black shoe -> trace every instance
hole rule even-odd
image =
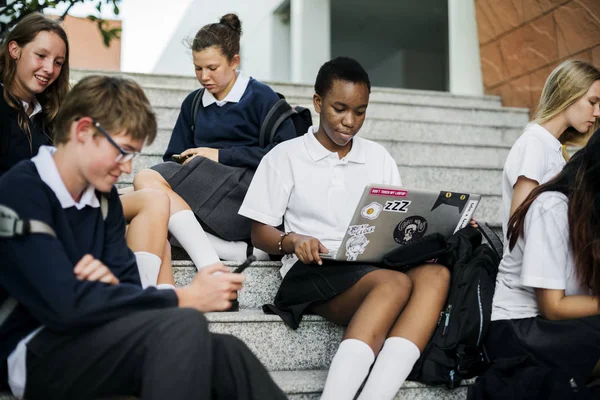
[[[232,304],[230,308],[231,309],[224,310],[227,312],[238,312],[239,310],[239,303],[237,299],[236,300],[232,300],[231,303]]]

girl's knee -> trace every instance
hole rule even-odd
[[[133,184],[135,190],[138,190],[151,187],[156,187],[157,185],[166,184],[165,179],[157,172],[151,169],[144,169],[136,174],[134,177]]]
[[[142,202],[141,207],[142,212],[147,212],[159,217],[163,216],[167,218],[170,216],[170,200],[167,194],[157,189],[149,188],[144,188],[136,191],[136,195],[139,196],[140,201]]]
[[[386,274],[380,277],[374,289],[380,292],[385,292],[386,296],[393,298],[404,299],[410,295],[413,285],[411,279],[406,274],[395,271],[386,271]]]
[[[415,284],[422,283],[430,287],[433,286],[445,290],[449,287],[451,279],[450,269],[440,264],[425,264],[416,268],[411,276],[414,285]]]

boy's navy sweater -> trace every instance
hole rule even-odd
[[[279,99],[276,93],[268,86],[250,77],[248,85],[239,102],[235,103],[227,102],[224,106],[220,107],[215,103],[205,107],[201,104],[195,120],[195,128],[193,133],[190,128],[192,123],[192,104],[194,96],[201,88],[189,94],[184,101],[167,149],[163,157],[163,161],[170,161],[173,154],[178,154],[190,148],[206,147],[219,149],[219,162],[226,165],[256,169],[262,158],[277,143],[296,137],[294,125],[290,119],[285,120],[278,129],[274,138],[273,143],[264,148],[259,147],[260,128],[268,112]]]
[[[6,173],[0,181],[0,203],[13,209],[21,218],[36,219],[47,223],[56,231],[57,238],[44,234],[36,234],[21,238],[0,238],[0,305],[11,295],[20,303],[0,329],[0,362],[6,358],[21,339],[40,325],[45,325],[47,329],[70,334],[143,310],[178,306],[178,298],[173,290],[142,289],[134,255],[127,246],[125,239],[125,222],[119,197],[115,188],[107,195],[109,199],[109,211],[105,221],[102,217],[101,209],[87,206],[80,210],[75,207],[63,209],[53,190],[40,179],[33,161],[23,161]],[[87,253],[104,263],[121,282],[116,285],[77,280],[73,271],[75,265]]]
[[[50,140],[49,136],[45,134],[42,128],[42,113],[39,113],[30,119],[31,138],[32,140],[31,147],[27,136],[18,125],[18,111],[8,105],[2,93],[2,88],[0,85],[0,177],[9,169],[20,161],[29,159],[36,155],[41,145],[50,145]]]

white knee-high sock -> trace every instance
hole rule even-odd
[[[228,241],[211,234],[207,232],[206,234],[210,242],[220,259],[231,261],[244,261],[247,257],[247,251],[248,243],[241,241]],[[269,260],[268,254],[261,250],[254,247],[253,253],[259,261],[265,260]]]
[[[360,386],[366,377],[375,358],[374,354],[369,345],[362,341],[355,339],[346,339],[341,342],[337,351],[332,361],[328,374],[321,400],[352,400]]]
[[[413,367],[420,355],[420,351],[416,345],[407,339],[400,337],[391,337],[386,340],[361,393],[357,400],[389,400],[393,399],[411,371]]]
[[[220,261],[205,232],[197,220],[194,214],[191,210],[182,210],[172,215],[169,220],[168,229],[186,251],[196,266],[197,270]]]
[[[160,258],[156,255],[148,252],[143,251],[139,251],[134,253],[136,260],[141,282],[144,289],[150,286],[156,286],[158,276],[162,262]]]

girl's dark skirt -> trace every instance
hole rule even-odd
[[[254,171],[248,168],[234,167],[218,163],[204,157],[195,157],[183,166],[174,162],[165,162],[154,166],[151,168],[161,174],[175,192],[183,198],[190,207],[205,230],[222,238],[229,241],[250,241],[251,220],[238,214],[239,210],[253,177]]]
[[[273,305],[264,305],[262,310],[266,313],[279,315],[285,323],[293,329],[298,328],[304,314],[308,312],[310,307],[327,301],[346,290],[369,272],[379,269],[376,265],[369,264],[351,263],[323,260],[323,265],[313,264],[307,264],[297,261],[285,276],[281,284]]]
[[[557,321],[547,320],[539,317],[532,318],[492,321],[486,339],[486,348],[488,355],[492,361],[503,358],[512,358],[528,356],[540,365],[551,368],[558,368],[567,371],[575,376],[586,377],[590,376],[594,368],[600,359],[600,316],[569,320]]]

